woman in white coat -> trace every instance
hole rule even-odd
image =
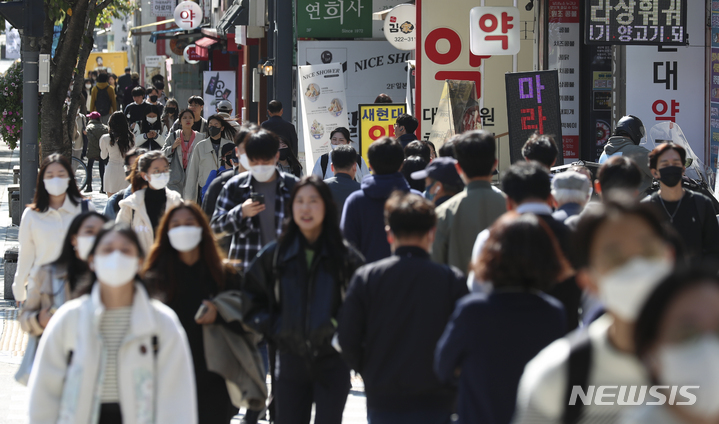
[[[126,153],[134,147],[134,136],[129,129],[128,123],[124,113],[119,111],[111,114],[108,124],[110,132],[101,137],[99,141],[102,159],[110,158],[104,176],[104,187],[109,198],[115,193],[126,189],[128,185],[126,178],[124,167],[124,160]]]
[[[80,194],[70,163],[60,154],[52,154],[43,160],[38,175],[33,203],[27,206],[22,216],[18,235],[19,247],[17,268],[12,286],[14,297],[17,302],[25,301],[27,294],[26,285],[31,274],[41,266],[54,261],[59,257],[68,228],[75,217],[84,211],[95,210],[94,205]]]
[[[136,235],[129,227],[107,225],[99,234],[87,260],[98,281],[88,288],[88,293],[63,305],[49,323],[41,338],[29,383],[30,393],[29,415],[31,424],[69,423],[106,424],[197,423],[197,407],[191,357],[186,336],[174,311],[155,300],[151,300],[137,274],[143,262],[144,254]]]
[[[189,163],[186,172],[186,176],[184,192],[184,199],[202,203],[198,196],[212,171],[217,171],[221,165],[221,157],[222,146],[228,144],[232,144],[236,133],[235,129],[220,115],[212,115],[207,120],[210,137],[203,140],[196,144],[191,155]]]
[[[138,235],[142,247],[147,253],[154,243],[155,231],[165,211],[181,203],[182,199],[181,194],[166,187],[170,179],[169,161],[159,150],[143,154],[138,160],[129,178],[131,182],[133,193],[119,202],[120,209],[115,222],[128,224]]]
[[[331,156],[329,152],[320,156],[315,163],[312,174],[317,176],[324,180],[334,176],[331,165]],[[342,145],[352,144],[349,131],[343,127],[337,127],[331,132],[330,136],[331,142],[330,146],[333,151],[336,146]],[[358,152],[357,171],[355,178],[360,183],[365,175],[370,175],[370,171],[364,159],[360,156],[362,152]]]

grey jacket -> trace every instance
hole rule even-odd
[[[630,138],[622,136],[612,136],[608,141],[604,148],[604,153],[600,156],[599,163],[602,164],[613,156],[624,156],[633,160],[639,167],[642,172],[642,181],[638,191],[642,193],[651,186],[653,178],[650,172],[648,156],[649,152],[646,148],[636,145]]]
[[[172,190],[176,191],[182,195],[184,191],[186,179],[186,171],[182,163],[182,151],[180,146],[173,150],[172,146],[180,134],[182,130],[177,130],[169,133],[161,150],[163,154],[167,157],[170,162],[170,180],[167,187]],[[188,154],[188,167],[194,148],[202,139],[201,133],[196,132],[193,144],[192,145]]]

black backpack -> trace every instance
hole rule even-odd
[[[321,156],[320,161],[321,159],[322,178],[324,179],[326,176],[326,171],[328,166],[329,160],[329,153],[326,153]],[[356,160],[358,167],[358,169],[361,169],[361,156],[358,155]]]
[[[96,96],[95,105],[95,110],[100,113],[101,116],[105,116],[109,114],[111,107],[111,103],[108,91],[109,86],[102,89],[98,88]]]

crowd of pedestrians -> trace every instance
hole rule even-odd
[[[162,99],[162,82],[144,89],[127,69],[119,104],[102,74],[92,90],[90,108],[103,105],[101,89],[111,93],[109,110],[88,113],[86,157],[101,163],[103,189],[110,197],[102,215],[78,190],[70,164],[60,155],[50,155],[41,164],[34,201],[24,211],[19,231],[20,253],[12,292],[21,306],[20,323],[32,338],[18,380],[30,384],[30,422],[157,423],[227,423],[244,407],[244,424],[254,424],[262,416],[281,424],[308,424],[314,410],[315,424],[341,424],[354,370],[364,381],[369,424],[528,423],[707,423],[719,420],[719,314],[719,279],[710,259],[719,259],[719,226],[713,200],[682,185],[687,152],[670,141],[641,156],[638,144],[645,132],[640,120],[632,115],[621,120],[596,172],[580,165],[552,174],[559,152],[551,136],[535,134],[521,148],[524,160],[498,171],[496,139],[486,130],[455,135],[438,148],[415,137],[417,118],[402,114],[395,123],[395,138],[382,137],[369,146],[365,163],[345,127],[331,132],[330,150],[304,169],[297,158],[297,135],[278,101],[268,103],[268,120],[260,125],[237,123],[230,106],[221,102],[205,121],[203,97],[193,96],[182,111],[175,99]],[[625,401],[629,388],[649,386],[651,396],[673,397],[667,404]],[[617,403],[593,402],[592,392],[608,386],[620,389]],[[654,192],[644,183],[645,168],[658,183]],[[671,387],[695,386],[693,404],[685,393]]]

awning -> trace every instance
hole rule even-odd
[[[209,37],[205,37],[201,39],[194,42],[195,45],[199,47],[207,48],[214,44],[218,42],[219,40],[212,38]]]
[[[174,28],[172,29],[155,31],[150,34],[150,42],[156,43],[158,39],[165,39],[178,38],[191,37],[201,33],[201,29],[197,28],[193,30],[183,30],[180,28]]]
[[[218,34],[223,36],[227,36],[227,34],[234,34],[236,25],[247,25],[248,18],[247,14],[248,10],[248,2],[242,2],[239,0],[235,0],[222,17],[216,26]]]

